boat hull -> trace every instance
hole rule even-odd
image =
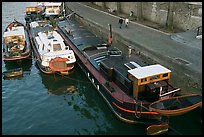
[[[202,105],[202,96],[201,96],[197,94],[194,94],[190,95],[186,95],[175,97],[171,97],[173,98],[158,101],[154,102],[150,105],[150,109],[153,111],[157,112],[162,115],[165,116],[176,116],[181,115],[190,111]]]
[[[111,89],[107,87],[105,78],[97,71],[94,67],[81,53],[75,46],[68,38],[61,28],[58,25],[58,30],[64,39],[66,44],[70,45],[70,48],[74,51],[77,58],[77,62],[87,77],[93,85],[97,90],[98,92],[103,98],[113,113],[121,120],[128,123],[133,123],[152,124],[160,124],[162,116],[155,112],[151,112],[148,110],[141,107],[141,104],[136,104],[133,99],[132,102],[126,102],[118,100],[111,91]]]
[[[118,55],[116,51],[113,55],[111,51],[109,47],[108,51],[112,54],[107,55],[106,51],[108,46],[106,47],[100,47],[103,43],[98,42],[99,40],[89,32],[81,24],[74,20],[68,19],[58,24],[58,31],[64,39],[66,44],[68,44],[73,51],[74,51],[77,58],[77,62],[87,77],[103,98],[113,113],[121,120],[130,123],[154,124],[157,125],[165,123],[169,121],[163,121],[168,117],[150,109],[149,110],[149,105],[153,102],[157,100],[161,100],[165,98],[170,98],[176,95],[180,90],[179,88],[174,88],[169,83],[167,88],[163,94],[159,93],[158,92],[158,96],[150,96],[153,98],[142,98],[134,99],[133,94],[129,94],[129,89],[132,91],[131,87],[125,89],[124,86],[129,86],[128,84],[132,84],[134,86],[131,82],[129,83],[120,75],[112,75],[113,71],[111,71],[112,68],[116,70],[113,72],[119,74],[115,71],[118,71],[116,67],[108,64],[109,63],[111,64],[115,62],[109,58],[120,59],[120,58],[113,58],[114,55]],[[106,64],[107,74],[103,74],[104,71],[102,67],[105,61],[111,61]],[[150,84],[148,88],[154,88]],[[124,63],[117,63],[120,64],[124,67]],[[82,33],[87,34],[83,37]],[[123,76],[126,78],[127,75]],[[122,84],[126,82],[127,84]],[[89,36],[90,38],[86,38]],[[106,55],[108,56],[106,59]],[[75,37],[72,36],[75,35]]]

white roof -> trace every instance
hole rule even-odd
[[[44,44],[46,48],[50,50],[52,48],[48,45],[50,44],[53,45],[54,44],[58,44],[59,43],[62,47],[63,50],[65,47],[64,43],[63,42],[63,38],[59,35],[61,34],[59,34],[55,31],[50,32],[53,34],[51,35],[55,37],[51,39],[48,39],[48,37],[45,33],[39,32],[38,35],[40,37],[36,37],[37,43],[39,44],[43,43]],[[40,40],[41,42],[38,41]],[[48,33],[50,33],[49,31]],[[37,40],[38,38],[39,40]]]
[[[46,2],[45,1],[44,6],[61,6],[62,2]]]
[[[18,36],[21,35],[25,36],[24,29],[24,27],[23,26],[19,26],[17,27],[13,27],[11,31],[8,31],[4,32],[4,37],[14,36]]]
[[[128,70],[128,74],[129,73],[135,77],[135,78],[139,79],[144,78],[150,76],[152,76],[165,73],[171,72],[172,71],[164,67],[159,64],[155,64],[157,65],[152,65],[143,67],[139,67],[131,70]]]
[[[34,28],[39,26],[38,22],[31,22],[30,24],[31,28]]]

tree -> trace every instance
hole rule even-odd
[[[102,8],[105,9],[106,9],[106,5],[105,2],[102,2]]]
[[[138,21],[143,20],[143,18],[142,13],[143,15],[142,10],[142,2],[137,2],[137,19]]]
[[[168,2],[168,10],[167,17],[166,26],[168,30],[173,30],[173,16],[174,6],[174,2]]]
[[[121,11],[121,3],[119,2],[117,2],[117,12],[120,13]]]

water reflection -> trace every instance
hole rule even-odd
[[[74,131],[69,132],[72,134],[87,134],[102,133],[106,132],[110,128],[112,124],[107,122],[110,117],[110,115],[112,120],[112,116],[115,120],[119,120],[117,118],[113,116],[113,115],[107,107],[104,101],[101,97],[96,91],[96,90],[89,81],[84,74],[77,64],[74,69],[74,72],[68,76],[52,75],[47,75],[43,73],[39,73],[42,79],[42,83],[45,87],[47,90],[48,95],[52,96],[50,97],[57,96],[61,96],[66,107],[65,109],[71,113],[73,113],[69,115],[70,119],[72,114],[75,114],[70,121],[74,120],[76,122],[77,120],[80,124],[81,125],[75,124],[73,125],[75,126]]]
[[[14,80],[18,79],[19,80],[23,78],[23,75],[24,75],[30,75],[31,71],[32,63],[32,57],[30,57],[30,58],[22,60],[16,61],[11,61],[7,62],[6,60],[4,63],[6,71],[5,69],[4,72],[10,70],[16,69],[18,68],[22,68],[23,73],[24,74],[19,76],[11,77],[7,77],[3,76],[3,79],[6,80]]]
[[[43,83],[47,90],[49,95],[63,95],[76,92],[77,91],[77,87],[74,85],[75,83],[71,81],[66,77],[64,76],[60,76],[56,74],[54,74],[48,75],[41,72],[40,71],[40,75],[42,79],[42,83]]]

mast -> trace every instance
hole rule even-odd
[[[65,2],[62,2],[63,6],[63,15],[65,18]]]
[[[108,42],[111,44],[112,44],[112,28],[111,24],[108,24],[109,26],[110,33]]]

